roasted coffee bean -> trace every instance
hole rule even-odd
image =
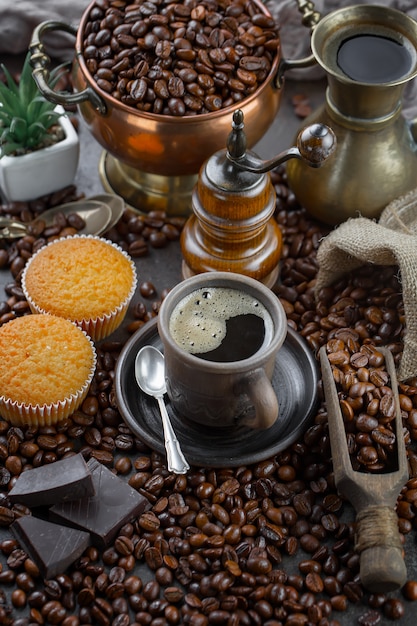
[[[4,249],[0,249],[0,268],[4,268],[7,264],[8,260],[8,254],[6,250]]]
[[[402,589],[402,592],[405,598],[410,601],[416,601],[417,599],[417,581],[412,580],[408,580],[405,584]]]
[[[140,291],[142,296],[146,298],[149,298],[155,295],[156,291],[155,287],[152,283],[148,281],[144,281],[140,286]]]
[[[381,621],[381,617],[378,611],[372,610],[368,610],[358,617],[358,624],[361,626],[377,626]]]
[[[386,600],[383,608],[384,612],[384,615],[388,618],[392,620],[397,620],[404,616],[404,606],[400,599],[391,598]]]

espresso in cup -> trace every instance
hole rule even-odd
[[[271,316],[264,305],[258,299],[243,291],[226,287],[217,287],[213,286],[199,289],[190,293],[177,304],[171,315],[169,330],[173,338],[182,349],[191,354],[210,361],[225,362],[231,362],[249,358],[254,354],[264,345],[270,343],[273,333],[273,324]]]
[[[274,424],[278,416],[278,401],[271,381],[277,352],[286,337],[287,323],[284,310],[276,295],[266,286],[252,278],[243,275],[226,272],[207,272],[184,280],[172,289],[162,303],[158,317],[158,329],[164,348],[166,371],[167,393],[179,416],[206,426],[219,428],[242,425],[258,428],[268,428]]]

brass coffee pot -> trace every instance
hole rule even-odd
[[[351,217],[378,218],[385,206],[392,200],[417,186],[417,120],[407,121],[402,114],[402,99],[404,88],[417,74],[417,22],[398,10],[375,5],[357,5],[339,9],[311,24],[312,29],[311,44],[313,55],[302,62],[304,66],[317,63],[326,71],[328,84],[324,105],[304,121],[305,124],[322,123],[330,126],[337,137],[337,149],[319,171],[309,168],[302,160],[292,160],[287,164],[288,182],[300,203],[316,218],[328,224],[337,224]],[[361,72],[374,53],[376,56],[372,74],[363,76]],[[349,46],[359,46],[372,44],[365,52],[349,52]],[[284,61],[285,70],[301,66],[299,61],[297,66]],[[383,51],[375,52],[374,45],[381,46]]]

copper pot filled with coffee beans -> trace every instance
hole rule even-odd
[[[225,146],[231,127],[233,111],[240,108],[244,113],[248,147],[253,146],[266,132],[278,111],[281,97],[279,29],[267,8],[258,0],[173,0],[94,0],[85,11],[78,28],[58,22],[44,22],[34,31],[30,48],[34,77],[41,91],[48,99],[61,104],[76,103],[91,133],[104,149],[99,166],[102,181],[106,189],[118,193],[132,206],[146,210],[158,208],[179,213],[190,211],[191,192],[201,165],[214,153]],[[56,92],[48,87],[48,61],[42,42],[43,35],[50,30],[62,30],[76,36],[72,76],[74,94]]]

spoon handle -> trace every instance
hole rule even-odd
[[[164,434],[164,439],[167,456],[168,470],[178,474],[185,474],[190,468],[183,454],[168,415],[163,397],[158,397],[157,399],[162,419]]]
[[[0,238],[20,238],[27,234],[28,229],[26,224],[20,222],[12,218],[1,216],[0,219]]]

